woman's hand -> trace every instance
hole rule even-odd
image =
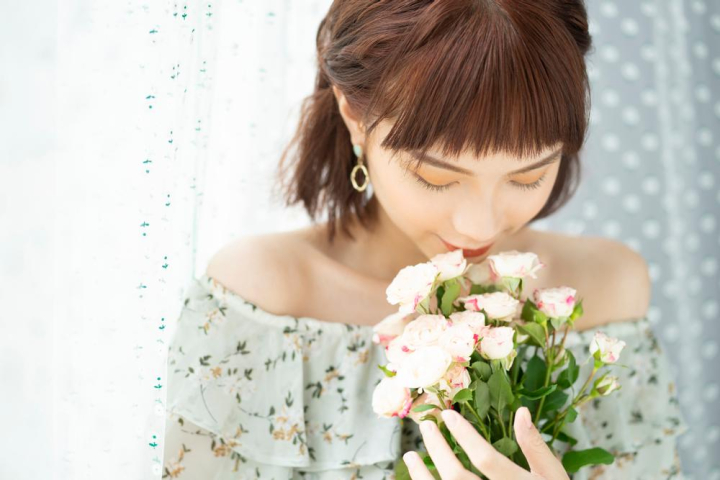
[[[524,406],[516,411],[514,426],[517,443],[528,461],[531,471],[527,471],[514,463],[489,444],[462,415],[450,409],[444,410],[441,414],[452,435],[462,447],[475,467],[491,480],[570,480],[561,463],[554,455],[532,423],[529,410]],[[443,480],[456,479],[470,480],[480,478],[464,468],[453,452],[436,425],[431,421],[425,420],[420,426],[427,451]],[[433,480],[433,477],[416,452],[412,451],[406,453],[403,457],[413,480]]]

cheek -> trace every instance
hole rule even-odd
[[[373,190],[384,210],[395,225],[408,236],[415,237],[424,231],[443,215],[443,208],[447,202],[446,195],[425,190],[421,185],[417,184],[411,173],[404,174],[400,167],[386,162],[381,162],[380,168],[375,170],[372,178]]]

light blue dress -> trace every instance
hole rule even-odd
[[[338,480],[343,479],[393,479],[394,462],[407,450],[419,450],[421,438],[416,424],[410,420],[378,418],[371,408],[372,389],[384,374],[376,365],[386,363],[383,348],[372,343],[372,327],[277,315],[259,309],[205,274],[190,283],[169,350],[168,367],[167,423],[165,436],[163,478],[179,478],[183,480],[286,479]],[[601,479],[681,479],[675,439],[688,428],[680,410],[666,359],[645,317],[632,321],[610,323],[598,329],[627,343],[619,361],[629,368],[613,367],[613,374],[619,377],[622,388],[607,397],[582,405],[578,419],[566,431],[579,441],[576,450],[599,445],[617,456],[613,465],[581,469],[572,480]],[[569,333],[565,343],[581,364],[588,356],[588,346],[597,328]],[[590,361],[582,366],[576,389],[585,381],[592,366]]]

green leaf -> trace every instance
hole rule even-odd
[[[507,457],[509,457],[513,454],[518,450],[518,446],[516,442],[509,438],[502,438],[492,444],[494,448]]]
[[[543,408],[543,412],[550,412],[558,409],[563,407],[568,398],[568,394],[565,393],[561,390],[557,390],[547,395]]]
[[[392,377],[396,375],[396,372],[393,371],[386,368],[386,366],[380,365],[378,365],[378,368],[383,371],[387,378],[388,377]]]
[[[440,407],[436,405],[432,404],[424,404],[413,408],[412,411],[417,412],[421,412],[437,408],[438,409],[440,409]]]
[[[451,279],[444,283],[445,290],[442,296],[442,300],[441,307],[442,312],[445,316],[449,316],[453,311],[453,302],[458,298],[460,291],[460,285],[457,279]]]
[[[541,398],[555,391],[558,385],[553,384],[546,387],[543,387],[537,390],[533,391],[529,391],[525,389],[521,389],[519,392],[519,395],[532,400],[536,400]]]
[[[573,446],[577,443],[577,439],[574,438],[561,431],[562,432],[559,432],[556,438],[558,440],[563,442],[568,443],[572,446]]]
[[[486,286],[478,284],[473,284],[471,287],[470,291],[470,295],[489,293],[496,291],[497,289],[494,285],[490,285]]]
[[[463,403],[468,402],[472,400],[472,391],[468,388],[464,388],[457,392],[453,398],[453,402],[458,403]]]
[[[396,480],[412,480],[411,476],[410,476],[408,468],[401,456],[398,460],[395,466],[395,476]]]
[[[535,391],[542,387],[543,387],[547,368],[545,362],[537,354],[529,360],[527,367],[527,371],[524,376],[522,382],[525,388],[529,391]]]
[[[498,370],[492,374],[488,382],[488,386],[490,391],[490,405],[500,414],[506,406],[513,403],[514,397],[511,387],[507,378],[505,372]]]
[[[583,310],[582,301],[584,300],[581,300],[575,304],[573,311],[568,319],[572,322],[577,318],[583,315],[584,311]]]
[[[547,323],[548,318],[543,312],[539,310],[534,302],[530,299],[526,299],[521,314],[522,319],[529,323],[534,323],[543,324]]]
[[[520,332],[529,336],[532,341],[532,343],[542,348],[545,346],[545,336],[543,327],[537,323],[529,323],[525,324],[518,324],[517,327]]]
[[[474,407],[480,418],[484,420],[488,413],[490,406],[490,393],[488,384],[484,382],[478,382],[477,386],[475,390],[475,403]]]
[[[578,377],[580,368],[577,365],[575,358],[573,354],[570,350],[566,349],[566,353],[569,361],[567,368],[558,374],[557,382],[561,389],[565,389],[570,388],[574,384]]]
[[[614,456],[602,448],[596,447],[578,451],[570,451],[564,454],[562,460],[563,466],[568,473],[574,473],[584,466],[602,464],[608,465],[614,463]]]
[[[476,371],[479,377],[482,381],[487,382],[490,377],[492,373],[490,365],[482,361],[471,364],[472,368]]]
[[[564,325],[566,322],[568,317],[558,317],[560,318],[551,317],[550,320],[551,324],[555,330],[559,330],[563,324]]]
[[[573,407],[568,407],[568,412],[566,415],[564,420],[568,423],[572,423],[576,420],[578,413]]]
[[[444,290],[444,285],[440,284],[437,288],[435,292],[436,299],[437,303],[435,304],[440,305],[441,305],[442,300],[442,296],[444,295],[445,288]]]

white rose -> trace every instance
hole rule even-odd
[[[428,346],[419,348],[406,357],[403,361],[396,376],[401,381],[402,385],[408,388],[424,388],[433,386],[443,377],[452,362],[452,358],[445,350],[438,346]]]
[[[458,299],[463,302],[466,310],[475,311],[483,310],[489,319],[505,321],[511,321],[518,312],[519,301],[512,296],[505,292],[493,292],[489,293],[472,295]]]
[[[463,255],[462,249],[459,249],[454,251],[446,253],[438,254],[431,258],[430,262],[437,267],[440,273],[439,280],[441,282],[460,276],[464,273],[467,266],[467,262]]]
[[[494,328],[489,328],[486,334],[480,341],[480,352],[483,357],[490,360],[499,360],[507,357],[514,351],[513,337],[515,330],[511,327],[496,327]]]
[[[437,409],[426,410],[421,412],[415,412],[411,409],[422,405],[431,404],[441,407],[441,403],[435,394],[428,392],[424,392],[417,397],[413,403],[407,416],[417,423],[421,423],[420,419],[426,415],[430,415],[434,417],[439,421],[442,421],[442,417],[440,416],[441,410]],[[450,407],[450,401],[446,399],[446,407]]]
[[[469,326],[474,333],[479,335],[482,328],[485,324],[485,317],[484,313],[467,310],[466,311],[456,312],[452,313],[449,317],[453,325],[461,325],[461,324]]]
[[[411,393],[409,389],[401,385],[396,376],[393,377],[384,377],[374,389],[372,399],[372,407],[374,412],[380,417],[384,417],[388,418],[396,416],[405,417],[412,403]]]
[[[439,389],[446,392],[446,398],[452,400],[459,391],[465,388],[468,388],[471,382],[471,378],[467,368],[462,365],[455,363],[446,373],[439,385]]]
[[[619,356],[626,343],[615,338],[610,337],[599,331],[595,333],[595,334],[589,346],[590,354],[594,356],[595,352],[599,350],[600,360],[604,363],[608,364],[615,363],[619,358]]]
[[[537,289],[533,292],[535,302],[539,310],[549,317],[557,318],[562,317],[569,317],[572,313],[575,306],[576,294],[576,290],[566,286],[553,288]]]
[[[395,366],[399,365],[412,351],[404,342],[402,336],[398,336],[391,340],[385,348],[386,359]],[[397,368],[390,368],[394,371],[397,371]]]
[[[439,342],[439,346],[449,353],[455,362],[462,362],[469,361],[470,356],[474,350],[475,344],[478,337],[468,325],[451,325],[440,337]]]
[[[524,278],[526,277],[537,278],[534,272],[546,266],[540,262],[538,257],[535,253],[529,252],[522,253],[514,250],[489,256],[487,259],[491,268],[497,276],[504,277]]]
[[[478,264],[471,264],[467,269],[465,275],[473,284],[482,285],[489,285],[496,284],[500,279],[490,267],[489,263],[486,258],[485,260]]]
[[[448,320],[442,315],[434,315],[426,314],[419,316],[405,327],[402,337],[405,345],[414,350],[418,347],[423,346],[437,345],[440,337],[448,327]]]
[[[404,267],[396,276],[386,290],[387,300],[391,305],[400,304],[400,312],[408,314],[414,312],[418,304],[424,300],[432,291],[436,279],[439,273],[438,268],[431,263],[426,262],[418,265]]]
[[[401,312],[397,312],[387,316],[381,321],[373,326],[373,335],[372,340],[375,344],[379,344],[386,347],[392,339],[402,334],[405,327],[412,319],[412,315]]]

